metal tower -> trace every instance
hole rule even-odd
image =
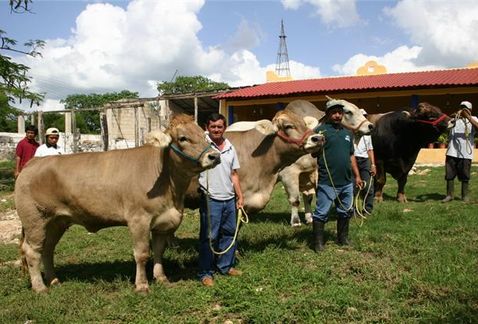
[[[278,76],[290,77],[290,73],[288,53],[286,42],[286,36],[285,36],[283,20],[281,20],[281,32],[279,37],[280,39],[280,43],[277,58],[275,71]]]

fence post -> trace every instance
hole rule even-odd
[[[108,151],[109,145],[108,122],[107,124],[107,110],[105,107],[104,109],[101,113],[100,111],[100,119],[101,133],[103,144],[103,151]]]

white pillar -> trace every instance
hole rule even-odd
[[[19,115],[17,119],[17,132],[20,134],[24,134],[25,132],[25,119],[24,115]]]

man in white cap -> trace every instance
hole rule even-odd
[[[325,144],[323,148],[323,153],[313,154],[317,158],[319,178],[316,193],[316,206],[313,216],[313,245],[315,252],[319,253],[324,249],[325,245],[324,227],[329,218],[328,213],[334,201],[337,214],[337,243],[341,245],[348,245],[349,222],[353,212],[353,191],[354,186],[353,182],[355,179],[355,185],[361,187],[363,183],[359,172],[354,154],[353,133],[342,126],[341,122],[344,115],[343,106],[340,101],[332,99],[326,102],[325,122],[317,127],[314,131],[323,134],[325,138]]]
[[[60,131],[56,128],[48,128],[45,134],[46,138],[46,143],[39,146],[35,153],[35,157],[42,157],[52,155],[58,155],[62,154],[62,148],[58,145],[59,135]]]
[[[461,101],[460,108],[449,131],[449,142],[446,154],[446,170],[445,179],[447,182],[447,195],[441,202],[448,202],[454,199],[454,178],[457,177],[462,184],[461,192],[462,200],[466,202],[469,200],[469,185],[471,165],[473,157],[474,140],[475,128],[478,129],[478,118],[471,115],[472,105],[470,101]]]
[[[361,193],[362,198],[365,199],[363,206],[355,206],[356,211],[360,212],[360,213],[364,212],[368,214],[371,214],[373,207],[374,192],[373,188],[373,184],[371,182],[372,177],[374,177],[376,173],[375,159],[373,149],[372,140],[370,135],[362,135],[358,143],[354,143],[354,153],[361,178],[366,184]],[[360,109],[361,113],[366,117],[367,113],[364,109]],[[355,188],[355,195],[357,192],[359,188]]]

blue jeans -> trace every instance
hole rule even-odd
[[[336,210],[339,218],[350,218],[352,213],[353,209],[346,210],[351,206],[353,199],[353,184],[351,183],[344,186],[334,188],[330,186],[322,184],[319,184],[317,188],[316,201],[316,208],[312,216],[314,220],[317,220],[323,222],[328,222],[328,214],[332,204],[335,201]],[[337,197],[340,199],[341,203],[338,201]]]
[[[233,240],[236,226],[236,206],[234,198],[229,200],[223,201],[215,200],[202,195],[200,210],[200,236],[199,259],[199,275],[200,279],[208,276],[212,277],[215,269],[225,275],[234,264],[235,260],[236,243],[227,253],[220,255],[214,255],[211,250],[209,244],[209,237],[216,252],[224,251],[230,245]],[[209,202],[209,216],[206,200],[207,198]],[[211,220],[211,227],[207,226]]]

